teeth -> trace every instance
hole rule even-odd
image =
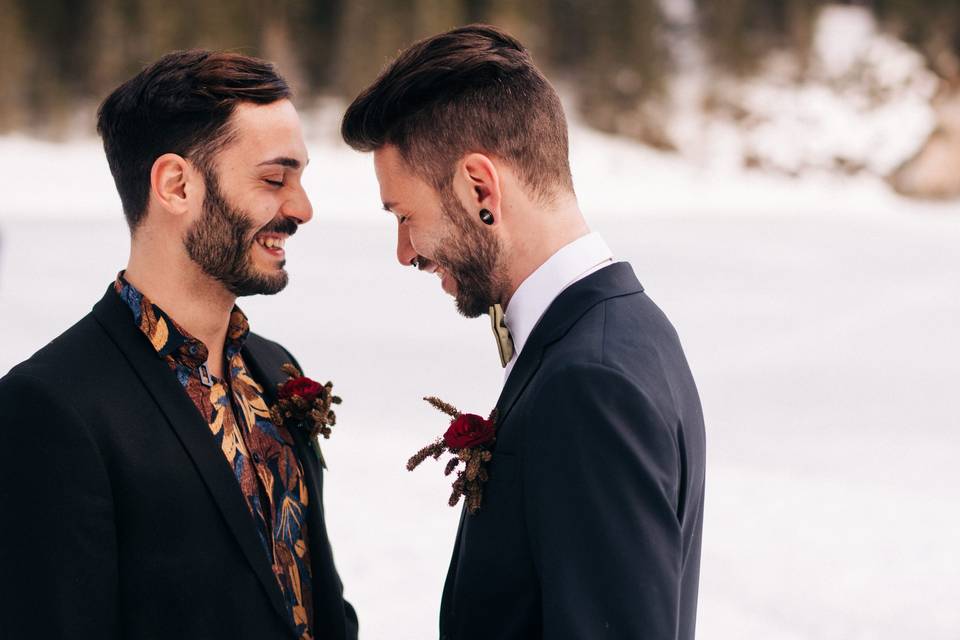
[[[285,239],[273,237],[267,237],[269,238],[260,239],[259,241],[261,245],[267,248],[274,249],[281,249],[284,247]]]

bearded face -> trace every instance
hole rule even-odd
[[[447,231],[435,246],[432,259],[454,282],[454,296],[458,311],[466,317],[473,318],[487,313],[490,306],[499,301],[507,287],[504,272],[500,267],[502,250],[497,238],[469,220],[469,213],[450,191],[443,195],[443,213],[448,222]]]
[[[191,227],[183,240],[187,254],[205,273],[223,284],[226,289],[238,297],[260,294],[267,295],[275,294],[284,289],[288,282],[288,273],[284,270],[285,260],[279,259],[261,264],[254,260],[254,251],[271,251],[267,244],[274,245],[275,241],[266,242],[264,238],[285,238],[296,233],[298,226],[295,221],[287,217],[280,217],[257,229],[251,217],[238,207],[231,206],[220,188],[218,178],[212,170],[204,170],[206,190],[201,217]]]

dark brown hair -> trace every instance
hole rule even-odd
[[[469,25],[417,42],[398,56],[347,108],[340,131],[345,141],[356,150],[371,151],[388,144],[395,145],[409,166],[441,192],[449,188],[457,161],[466,153],[480,152],[495,156],[510,164],[527,187],[546,200],[560,189],[573,190],[569,165],[567,129],[562,106],[554,89],[533,63],[527,50],[514,38],[498,28],[485,25]]]
[[[243,101],[265,105],[291,96],[286,82],[269,62],[238,54],[194,49],[170,53],[149,66],[113,91],[99,107],[97,126],[130,230],[136,229],[146,213],[150,187],[150,173],[155,159],[166,153],[175,153],[189,159],[208,175],[212,170],[211,160],[214,154],[232,139],[228,122],[236,106]]]

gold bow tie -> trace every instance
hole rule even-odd
[[[508,329],[505,323],[503,310],[500,304],[495,304],[489,308],[490,323],[496,339],[502,366],[506,367],[514,355],[514,345]]]

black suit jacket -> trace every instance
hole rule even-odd
[[[674,329],[646,295],[628,263],[615,263],[570,286],[553,302],[532,333],[506,383],[498,403],[498,432],[481,509],[476,515],[463,515],[443,595],[440,630],[444,640],[616,639],[685,640],[694,638],[703,509],[705,433],[697,391]]]
[[[296,635],[287,621],[281,594],[232,471],[205,422],[163,359],[158,357],[111,286],[90,314],[0,380],[0,505],[4,517],[0,533],[0,637],[57,639],[290,639]],[[309,492],[308,532],[313,574],[315,633],[317,640],[356,638],[357,626],[354,609],[344,601],[325,526],[322,498],[323,470],[301,432],[292,430]],[[282,363],[294,361],[282,347],[251,333],[243,351],[245,362],[272,399]]]

